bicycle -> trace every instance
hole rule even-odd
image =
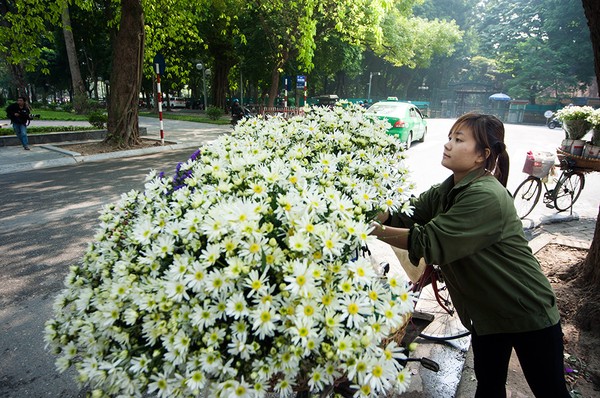
[[[565,158],[556,166],[560,167],[562,171],[553,188],[548,188],[546,181],[550,170],[542,175],[538,174],[534,175],[529,175],[516,189],[513,195],[515,207],[520,220],[528,216],[540,200],[542,185],[544,188],[543,202],[548,208],[555,209],[561,212],[572,208],[573,204],[577,201],[585,184],[585,180],[584,171],[575,167],[575,163],[570,160]]]

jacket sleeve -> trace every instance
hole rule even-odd
[[[412,197],[410,203],[412,211],[410,215],[399,212],[392,214],[384,224],[389,226],[396,227],[410,228],[415,224],[420,224],[422,225],[430,221],[435,213],[435,209],[439,200],[439,185],[435,185],[423,193],[418,197]]]
[[[506,206],[499,197],[497,191],[483,187],[472,186],[457,194],[453,204],[447,211],[441,212],[426,223],[414,225],[410,233],[409,255],[412,263],[417,265],[420,258],[424,258],[427,263],[444,265],[468,256],[497,242],[501,239],[505,214],[503,210]]]

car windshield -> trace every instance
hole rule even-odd
[[[371,114],[382,115],[399,115],[404,113],[406,108],[406,104],[391,102],[381,102],[373,104],[368,110],[367,113]]]

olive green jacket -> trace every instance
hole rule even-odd
[[[452,299],[462,322],[466,327],[480,335],[532,331],[555,325],[560,320],[554,293],[537,260],[533,255],[524,236],[522,225],[516,213],[511,195],[493,176],[479,170],[469,174],[455,186],[452,175],[441,184],[434,186],[413,200],[414,211],[411,216],[396,214],[389,218],[386,225],[411,227],[409,239],[409,255],[412,263],[417,265],[420,258],[424,258],[427,263],[440,265]]]

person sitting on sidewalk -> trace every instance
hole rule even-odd
[[[525,238],[521,221],[517,215],[511,195],[506,189],[509,167],[509,159],[504,142],[504,124],[494,116],[470,113],[460,117],[451,128],[443,152],[442,165],[454,173],[449,178],[411,200],[412,214],[381,214],[374,226],[374,234],[383,241],[393,246],[408,250],[411,263],[417,265],[422,257],[428,264],[438,264],[455,307],[462,323],[471,331],[475,373],[477,380],[476,398],[505,398],[508,367],[513,347],[517,355],[527,381],[536,398],[570,398],[564,375],[563,338],[555,294]]]
[[[7,117],[11,120],[12,125],[16,135],[21,142],[25,150],[30,150],[28,142],[27,127],[31,119],[31,113],[29,105],[28,105],[25,97],[22,96],[18,97],[17,102],[10,105],[6,108]]]

